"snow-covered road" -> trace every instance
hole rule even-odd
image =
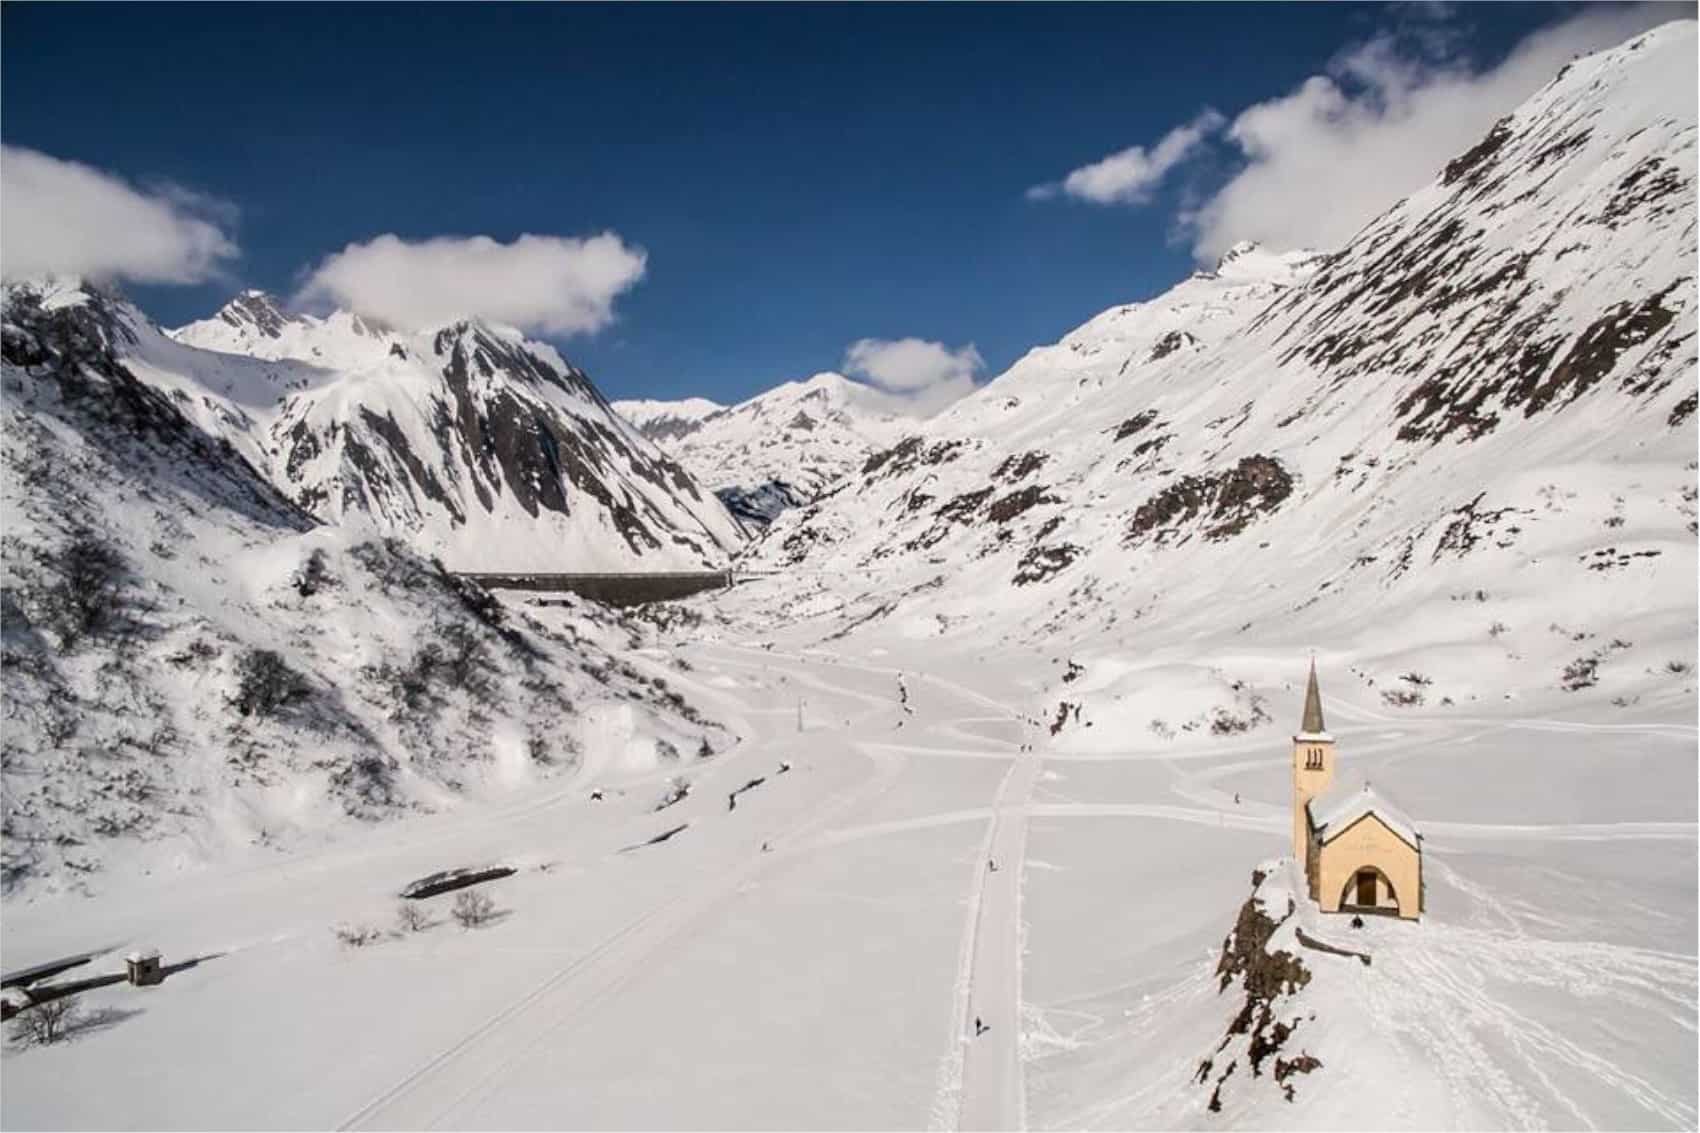
[[[994,805],[983,870],[971,903],[972,963],[965,982],[968,990],[963,1031],[966,1049],[960,1129],[1011,1130],[1025,1128],[1023,1079],[1019,1056],[1021,969],[1021,881],[1024,870],[1027,821],[1026,806],[1041,764],[1035,755],[1020,755],[1014,760]]]

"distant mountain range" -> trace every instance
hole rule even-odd
[[[616,401],[613,407],[707,484],[739,519],[756,532],[764,529],[782,510],[805,504],[917,424],[904,401],[833,372],[823,372],[803,381],[788,382],[734,406],[720,407],[699,398],[676,402]]]
[[[212,318],[162,334],[136,312],[127,317],[134,331],[122,352],[141,378],[170,393],[205,429],[228,440],[297,503],[325,522],[362,525],[403,539],[459,569],[494,571],[694,568],[721,565],[744,539],[737,523],[685,469],[626,425],[586,376],[546,344],[527,340],[514,330],[473,318],[422,333],[405,333],[343,310],[321,317],[289,313],[263,292],[245,292]]]

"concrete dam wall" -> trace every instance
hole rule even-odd
[[[711,572],[647,572],[592,574],[551,574],[541,573],[507,574],[464,573],[459,575],[488,589],[522,590],[543,593],[571,593],[612,606],[628,606],[679,599],[708,590],[726,588],[734,584],[735,578],[731,571]]]

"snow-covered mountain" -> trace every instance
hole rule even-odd
[[[781,517],[748,556],[752,565],[792,573],[785,608],[817,619],[823,637],[850,632],[959,642],[965,652],[1001,639],[1081,660],[1054,688],[1062,744],[1125,746],[1129,733],[1254,726],[1269,718],[1252,692],[1269,663],[1317,647],[1403,711],[1505,696],[1610,697],[1622,705],[1688,696],[1695,629],[1695,25],[1680,22],[1571,65],[1420,191],[1387,211],[1334,255],[1276,255],[1248,246],[1154,300],[1106,311],[1051,347],[1033,350],[996,380],[862,466],[820,502]],[[1207,670],[1199,657],[1242,659]]]
[[[617,402],[613,405],[657,441],[715,493],[741,521],[760,530],[782,511],[808,502],[916,425],[902,400],[833,372],[822,372],[804,381],[788,382],[734,406],[700,414],[704,402]]]
[[[139,318],[122,350],[137,376],[170,393],[198,423],[228,440],[289,496],[322,520],[396,535],[457,569],[493,571],[580,571],[606,569],[687,569],[721,564],[741,543],[743,533],[716,498],[612,411],[589,379],[551,348],[503,327],[472,319],[420,334],[401,332],[344,310],[320,317],[286,313],[272,297],[250,290],[230,302],[214,317],[163,335]]]
[[[678,400],[632,399],[611,401],[611,407],[649,439],[660,442],[692,432],[703,419],[724,409],[721,404],[702,397],[692,397]]]
[[[724,735],[664,686],[616,656],[630,635],[589,606],[552,630],[448,574],[403,544],[353,527],[325,526],[274,488],[238,449],[202,429],[184,412],[184,400],[138,375],[140,367],[202,353],[166,341],[127,303],[89,287],[15,284],[4,291],[3,364],[5,502],[0,564],[4,572],[4,887],[8,894],[105,887],[108,875],[160,872],[228,858],[253,846],[297,846],[364,821],[453,808],[463,796],[492,796],[547,777],[615,778],[654,773],[725,743]],[[286,387],[309,371],[216,354],[233,389]]]

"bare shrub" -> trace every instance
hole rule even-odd
[[[436,691],[438,687],[463,689],[477,699],[487,700],[493,691],[489,671],[491,664],[488,648],[476,630],[464,623],[453,622],[437,626],[436,639],[422,645],[408,664],[399,668],[384,663],[373,670],[374,677],[389,684],[397,698],[407,710],[417,710],[433,706],[439,699]]]
[[[1666,663],[1665,669],[1673,675],[1681,675],[1687,673],[1692,667],[1689,663],[1677,660],[1673,660]]]
[[[1599,657],[1583,657],[1573,662],[1564,669],[1561,687],[1568,691],[1576,691],[1596,685],[1598,680]]]
[[[1497,639],[1505,634],[1509,628],[1506,624],[1500,621],[1495,621],[1490,626],[1488,632],[1491,638]]]
[[[415,933],[423,931],[435,924],[424,907],[414,902],[405,900],[397,906],[396,917],[398,928],[404,933]]]
[[[18,1046],[35,1046],[52,1044],[66,1039],[75,1027],[81,1014],[81,1008],[74,996],[65,996],[24,1009],[13,1021],[11,1036]]]
[[[243,716],[268,717],[274,715],[283,707],[306,696],[309,690],[305,679],[288,665],[279,654],[272,650],[256,649],[245,653],[237,662],[238,690],[233,702]]]
[[[382,936],[382,932],[373,926],[344,924],[334,927],[333,932],[340,944],[345,947],[358,948],[367,946],[378,941]]]
[[[462,890],[456,897],[451,912],[455,921],[465,929],[480,927],[494,918],[496,911],[493,900],[486,894],[473,889]]]

